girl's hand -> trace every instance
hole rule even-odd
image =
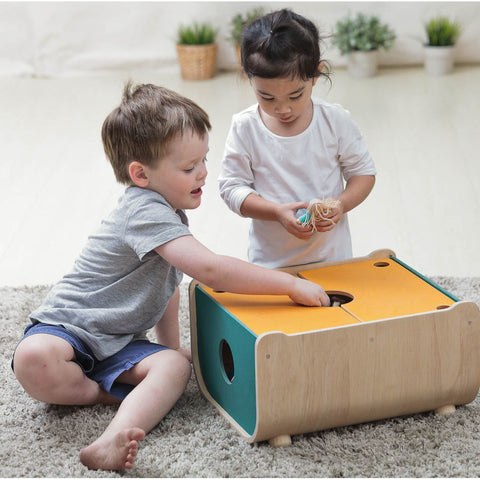
[[[315,283],[299,278],[295,278],[294,291],[288,296],[296,303],[307,306],[330,306],[330,299],[321,286]]]
[[[280,224],[291,234],[297,237],[297,238],[306,240],[312,236],[314,232],[311,227],[304,227],[298,223],[295,214],[297,210],[307,208],[309,203],[303,202],[296,202],[298,203],[278,204],[276,208],[276,217]]]
[[[343,205],[340,201],[338,207],[332,208],[329,214],[327,215],[325,220],[320,220],[315,223],[316,230],[319,232],[326,232],[332,230],[336,226],[343,216],[344,212]]]

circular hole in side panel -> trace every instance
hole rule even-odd
[[[226,340],[222,339],[220,343],[220,361],[225,380],[229,383],[232,383],[234,379],[234,362],[232,352],[230,346]]]
[[[341,291],[326,291],[327,295],[329,296],[330,300],[331,307],[337,307],[344,304],[351,302],[354,298],[355,297],[351,294],[347,292]]]
[[[389,262],[381,261],[377,262],[376,261],[373,265],[376,267],[385,268],[383,267],[387,267],[391,264]]]

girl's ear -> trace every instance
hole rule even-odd
[[[318,65],[317,69],[320,75],[323,69],[324,63],[322,60]],[[314,77],[313,80],[313,85],[315,85],[318,79],[318,77]]]
[[[134,161],[129,164],[128,170],[130,178],[135,185],[142,188],[146,188],[148,186],[149,182],[148,178],[146,174],[144,165],[138,161]]]

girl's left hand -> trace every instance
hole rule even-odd
[[[319,232],[326,232],[332,230],[338,223],[342,217],[344,212],[342,203],[340,202],[339,206],[331,209],[330,213],[327,215],[325,220],[320,220],[315,223],[316,230]]]

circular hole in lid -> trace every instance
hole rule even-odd
[[[344,304],[351,302],[354,298],[355,297],[351,294],[347,292],[341,291],[326,291],[326,292],[330,299],[331,307],[337,307]]]
[[[388,262],[382,261],[378,261],[380,262],[375,262],[373,265],[376,267],[381,267],[379,268],[387,267],[391,264]]]

